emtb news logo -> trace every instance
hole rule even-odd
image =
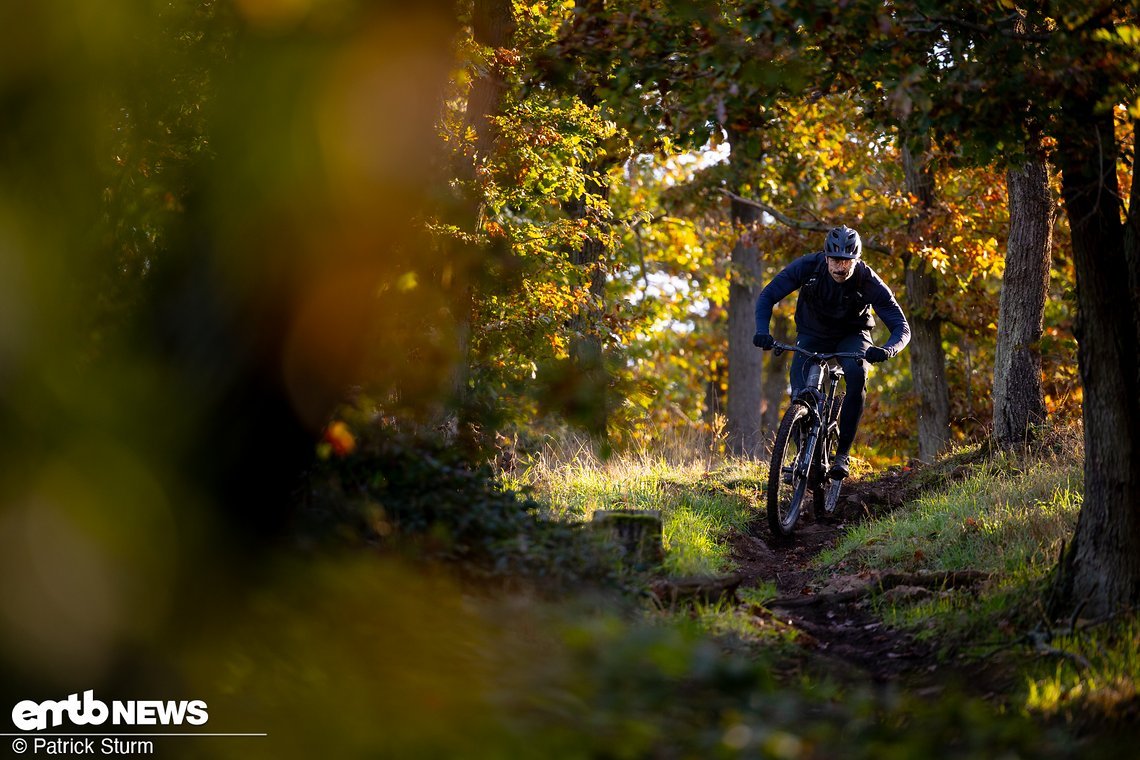
[[[49,727],[58,727],[64,723],[65,719],[75,726],[99,726],[108,722],[117,726],[189,725],[202,726],[208,721],[207,705],[203,700],[181,701],[114,701],[109,704],[95,698],[91,689],[81,695],[73,693],[65,700],[36,702],[31,700],[23,700],[15,705],[11,715],[13,724],[22,731],[42,730]]]

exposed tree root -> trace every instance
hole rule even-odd
[[[947,571],[941,572],[902,573],[890,572],[870,579],[864,586],[846,591],[836,593],[777,598],[766,604],[767,608],[778,607],[787,609],[819,605],[844,604],[900,586],[911,586],[935,589],[948,589],[975,585],[989,579],[991,574],[978,571]]]

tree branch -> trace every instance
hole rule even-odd
[[[733,200],[759,209],[767,213],[786,226],[796,229],[811,231],[828,232],[831,228],[821,222],[809,222],[793,219],[767,204],[741,196],[721,187],[720,192]]]
[[[921,27],[917,26],[919,19],[906,19],[902,22],[911,32],[930,33],[939,31],[945,27],[954,27],[971,31],[984,35],[998,35],[1018,41],[1044,43],[1052,39],[1052,33],[1035,33],[1019,32],[1013,29],[1002,28],[1003,24],[1011,22],[1020,17],[1014,14],[994,24],[981,24],[958,18],[942,16],[932,16],[920,12],[921,20],[940,26],[930,27]]]
[[[726,189],[719,187],[719,192],[733,200],[762,210],[787,227],[800,230],[822,232],[826,233],[835,226],[818,221],[805,221],[792,218],[769,205],[759,201],[741,196]],[[888,247],[875,242],[871,239],[864,237],[863,244],[865,248],[892,256],[892,250]]]

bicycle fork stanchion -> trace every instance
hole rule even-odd
[[[803,441],[798,475],[806,483],[811,473],[811,468],[814,461],[815,450],[819,439],[819,415],[816,408],[808,406],[809,418],[807,422],[808,432]]]
[[[812,467],[815,461],[815,450],[820,438],[820,434],[823,421],[821,414],[821,402],[824,397],[821,392],[822,376],[820,365],[812,363],[809,368],[805,383],[805,387],[797,397],[805,402],[809,411],[808,428],[808,433],[805,440],[805,453],[802,477],[806,480],[810,478]]]

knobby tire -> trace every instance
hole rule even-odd
[[[774,537],[786,537],[793,533],[807,488],[807,477],[793,477],[791,483],[785,483],[783,477],[784,467],[798,468],[800,453],[799,447],[806,438],[806,431],[810,417],[809,409],[803,402],[794,401],[785,413],[778,431],[772,453],[767,493],[767,513],[770,530]],[[801,433],[798,444],[793,437],[793,433],[798,427]]]

